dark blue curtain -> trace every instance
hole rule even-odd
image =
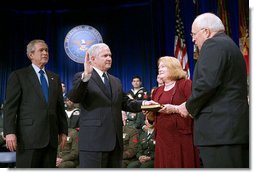
[[[56,8],[53,10],[48,9],[38,10],[19,10],[10,8],[8,9],[0,8],[0,17],[1,21],[5,21],[0,28],[1,37],[0,48],[1,55],[0,62],[0,103],[4,101],[7,82],[8,77],[11,71],[31,64],[26,55],[26,45],[33,39],[44,39],[48,44],[49,48],[50,60],[46,67],[60,75],[61,79],[67,86],[67,90],[71,88],[73,75],[77,72],[83,70],[83,64],[79,64],[69,59],[64,50],[64,39],[69,30],[78,25],[90,25],[96,28],[102,36],[104,42],[110,46],[113,56],[113,64],[110,73],[120,78],[123,84],[123,90],[128,91],[131,87],[131,82],[132,76],[137,75],[141,76],[143,82],[143,86],[149,90],[156,85],[157,67],[157,61],[159,57],[168,55],[173,57],[174,53],[175,17],[175,0],[145,0],[136,2],[115,5],[90,5],[84,6],[80,4],[72,5],[68,8]],[[207,11],[217,13],[217,0],[196,0],[195,5],[193,0],[180,0],[180,7],[184,25],[189,61],[190,71],[192,76],[195,63],[193,59],[193,44],[190,37],[191,25],[196,15]],[[239,33],[238,0],[230,0],[228,8],[232,34],[231,37],[238,43]]]

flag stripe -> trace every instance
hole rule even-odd
[[[174,52],[175,56],[180,62],[184,70],[187,72],[188,78],[190,78],[190,73],[189,69],[188,60],[187,50],[184,37],[184,28],[182,20],[180,16],[179,2],[180,1],[176,0],[177,5],[176,6],[176,31],[174,47]]]

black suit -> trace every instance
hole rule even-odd
[[[186,107],[189,112],[194,118],[194,141],[197,146],[222,146],[226,145],[229,146],[245,144],[249,144],[249,107],[247,99],[247,87],[246,66],[242,55],[239,49],[232,39],[223,33],[220,33],[205,41],[200,51],[200,55],[195,67],[192,86],[192,94],[186,104]],[[221,159],[218,157],[217,161]]]
[[[49,96],[48,103],[45,101],[39,80],[33,67],[29,65],[29,67],[17,70],[11,73],[8,82],[7,87],[6,100],[4,108],[4,131],[5,135],[10,134],[16,134],[18,147],[17,150],[17,167],[40,167],[42,166],[51,167],[52,163],[44,165],[38,165],[34,163],[28,163],[26,162],[37,160],[41,162],[37,159],[24,155],[24,151],[42,149],[49,147],[55,152],[58,145],[58,134],[68,133],[68,127],[65,113],[60,79],[57,75],[49,71],[46,71],[49,84]],[[54,158],[54,154],[50,156]]]
[[[107,155],[104,160],[99,158],[99,160],[97,163],[88,161],[91,159],[82,158],[82,153],[80,159],[80,167],[121,167],[123,143],[122,130],[123,123],[122,122],[121,110],[136,112],[140,112],[141,101],[131,101],[123,92],[121,83],[119,79],[113,76],[108,74],[109,80],[110,81],[112,97],[106,91],[106,87],[97,72],[94,69],[91,78],[86,82],[81,81],[81,73],[76,74],[74,80],[74,85],[72,90],[70,91],[69,96],[70,100],[76,103],[80,103],[81,110],[80,125],[79,139],[80,143],[79,147],[81,152],[85,152],[87,154],[95,152],[95,159],[98,159],[98,157],[104,157],[103,154],[99,156],[103,151]],[[105,163],[100,163],[102,161]]]

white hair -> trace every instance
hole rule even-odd
[[[93,45],[88,49],[87,53],[88,51],[90,57],[91,56],[98,57],[99,52],[103,47],[107,47],[109,50],[109,46],[107,44],[103,43],[98,43]]]
[[[225,28],[220,18],[214,14],[212,13],[204,13],[200,15],[196,17],[196,18],[193,23],[195,23],[197,27],[202,28],[207,28],[211,30],[212,31],[216,32],[221,31],[225,31]]]

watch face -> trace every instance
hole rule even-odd
[[[77,26],[70,30],[67,34],[64,41],[64,48],[66,53],[70,59],[78,63],[84,63],[85,59],[86,52],[90,46],[91,47],[94,44],[103,42],[102,37],[98,31],[94,28],[92,26],[86,25],[79,25],[81,26]]]

